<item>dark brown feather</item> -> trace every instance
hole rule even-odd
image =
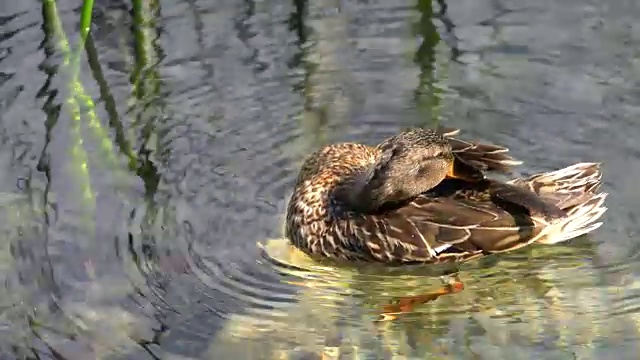
[[[287,211],[287,235],[296,246],[309,254],[351,260],[377,261],[389,264],[462,262],[484,255],[517,249],[533,242],[554,243],[587,233],[600,225],[595,221],[607,210],[603,205],[606,194],[596,193],[601,183],[598,164],[581,163],[553,172],[544,173],[504,183],[484,178],[484,171],[506,172],[519,163],[509,155],[505,147],[464,141],[453,137],[459,133],[459,129],[439,128],[436,133],[444,136],[451,146],[454,157],[454,173],[461,171],[468,175],[481,175],[477,180],[469,181],[447,178],[429,190],[411,198],[391,201],[371,212],[360,212],[342,203],[334,196],[344,180],[380,161],[380,149],[357,144],[337,144],[323,148],[307,159],[303,165]],[[419,158],[423,150],[409,147],[402,150],[413,157]],[[409,133],[403,144],[411,144]],[[560,231],[550,235],[545,229]],[[392,180],[405,175],[400,171]],[[343,187],[347,194],[354,187]]]
[[[496,145],[466,141],[453,137],[459,133],[459,129],[440,127],[435,131],[445,137],[448,141],[452,148],[452,151],[458,160],[472,166],[481,171],[494,171],[504,173],[510,172],[513,166],[521,164],[521,162],[507,154],[508,148]]]

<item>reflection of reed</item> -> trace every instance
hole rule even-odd
[[[133,125],[134,127],[141,126],[140,133],[140,146],[138,150],[138,165],[135,173],[144,181],[146,197],[150,201],[157,190],[160,179],[156,166],[153,162],[151,155],[154,149],[158,154],[162,150],[158,148],[159,142],[157,136],[156,121],[162,118],[163,111],[161,102],[156,101],[160,96],[161,79],[157,69],[160,49],[157,43],[160,30],[157,20],[160,16],[160,6],[158,0],[147,1],[137,0],[133,2],[132,14],[133,18],[132,28],[134,36],[135,61],[130,80],[132,85],[131,102],[128,111],[134,111],[136,119]],[[155,140],[155,144],[150,143]]]
[[[339,56],[350,48],[347,42],[348,36],[346,31],[348,19],[345,14],[336,10],[336,4],[332,1],[319,1],[311,2],[304,0],[294,0],[292,13],[289,22],[290,28],[297,36],[297,52],[288,63],[291,68],[300,68],[303,72],[301,81],[293,86],[293,91],[300,93],[303,99],[303,109],[300,119],[303,135],[300,140],[302,149],[296,149],[299,155],[305,154],[330,141],[332,125],[342,126],[349,122],[348,116],[352,103],[350,96],[342,88],[349,86],[347,69]]]
[[[128,248],[131,258],[149,286],[148,290],[155,295],[156,300],[162,304],[165,283],[153,280],[155,261],[161,258],[157,248],[155,232],[158,227],[163,227],[171,220],[168,207],[157,206],[155,195],[161,179],[155,161],[162,160],[163,150],[160,146],[162,142],[162,131],[158,129],[158,121],[163,118],[165,111],[160,92],[162,85],[158,68],[161,56],[161,49],[157,43],[161,29],[159,23],[161,9],[159,1],[155,0],[150,1],[134,0],[132,11],[132,28],[135,52],[133,68],[130,77],[132,88],[128,112],[135,112],[134,128],[140,129],[135,172],[144,182],[146,204],[143,211],[131,213],[130,222],[136,224],[131,230],[137,234],[129,233]]]
[[[37,98],[46,97],[42,110],[45,114],[45,142],[36,170],[44,174],[46,181],[42,202],[34,197],[37,192],[32,188],[31,177],[25,180],[21,189],[27,193],[27,207],[15,203],[11,210],[20,215],[17,220],[6,216],[7,224],[16,227],[17,231],[5,233],[11,243],[12,253],[15,260],[14,267],[11,271],[17,273],[20,285],[14,290],[20,301],[12,306],[12,311],[19,312],[12,321],[16,327],[28,331],[37,338],[42,330],[64,336],[64,328],[73,328],[73,324],[59,317],[63,312],[59,303],[65,294],[58,284],[50,253],[49,228],[55,220],[54,205],[50,203],[52,178],[51,154],[49,150],[52,140],[52,132],[58,123],[63,105],[54,104],[58,91],[50,88],[54,77],[61,72],[70,76],[64,93],[64,103],[71,114],[71,161],[67,163],[82,190],[82,196],[78,199],[82,210],[83,229],[93,230],[94,195],[91,188],[86,152],[84,151],[80,125],[83,110],[87,113],[90,122],[95,120],[95,107],[93,101],[89,100],[79,76],[82,44],[88,34],[91,17],[92,1],[85,1],[80,22],[80,41],[76,49],[71,48],[60,19],[55,1],[45,0],[42,7],[42,18],[44,37],[43,46],[45,58],[40,67],[46,74],[45,82],[38,92]],[[12,344],[12,350],[20,357],[22,342],[30,349],[33,338],[24,333],[20,333],[20,344]],[[62,54],[64,60],[60,66],[53,65],[53,58],[56,51]],[[11,220],[26,221],[23,225]],[[9,290],[10,282],[6,280],[5,285]],[[41,230],[36,224],[45,224]],[[35,348],[30,350],[38,357]],[[0,299],[3,303],[7,299]]]
[[[87,160],[82,147],[81,116],[86,115],[87,125],[93,135],[97,138],[102,157],[102,164],[108,163],[111,176],[122,175],[108,133],[103,127],[97,115],[93,100],[85,91],[80,81],[79,67],[80,51],[85,48],[93,76],[97,83],[109,117],[109,124],[116,132],[116,143],[129,160],[129,165],[145,183],[148,198],[152,198],[157,188],[159,176],[154,164],[150,160],[150,147],[157,148],[149,143],[158,136],[154,121],[163,111],[157,111],[154,117],[146,117],[150,110],[159,110],[148,105],[159,96],[160,86],[159,76],[156,69],[159,57],[156,43],[158,30],[155,24],[159,14],[159,5],[157,1],[145,2],[138,0],[133,1],[133,25],[135,56],[135,65],[131,76],[132,88],[132,105],[129,110],[136,110],[136,124],[142,124],[141,135],[142,144],[138,154],[134,155],[116,109],[116,105],[103,74],[93,42],[91,38],[72,55],[52,0],[46,0],[45,5],[45,29],[52,33],[46,37],[56,44],[71,65],[72,79],[70,87],[70,99],[65,103],[71,107],[73,148],[71,165],[79,167],[86,176],[80,178],[89,184]],[[71,323],[79,318],[87,321],[92,315],[91,310],[78,314],[67,314],[68,311],[74,312],[74,304],[65,304],[65,317],[59,320],[61,326],[69,319]],[[151,224],[157,220],[155,208],[146,214]],[[141,273],[145,273],[140,262],[136,262],[137,254],[132,250],[132,256]],[[108,342],[113,339],[91,338],[94,343]],[[93,331],[100,327],[96,325],[83,333],[90,332],[89,337],[94,336]],[[63,337],[71,338],[76,336],[75,329]],[[83,21],[82,33],[86,33],[88,21]],[[87,265],[87,275],[93,277],[91,266]],[[131,284],[126,283],[123,291],[128,293]],[[120,315],[128,315],[125,310],[117,309]],[[41,168],[48,169],[48,164],[41,162]],[[46,313],[39,316],[45,318],[51,314]],[[84,19],[90,11],[83,11]],[[104,320],[100,325],[109,325]],[[142,250],[148,250],[153,248],[149,246]],[[93,196],[89,188],[86,192]],[[109,319],[115,322],[122,319]],[[154,256],[147,251],[145,255]],[[146,296],[140,291],[139,296]],[[78,329],[79,334],[84,332]],[[93,221],[92,216],[87,216]],[[83,156],[78,160],[79,155]]]
[[[50,89],[53,78],[57,73],[58,67],[50,64],[54,54],[53,46],[43,46],[45,56],[44,60],[40,67],[47,75],[45,82],[38,92],[38,97],[46,96],[46,100],[42,108],[46,118],[44,125],[45,127],[45,139],[40,158],[37,166],[37,170],[45,175],[46,181],[43,197],[44,209],[48,207],[51,182],[51,170],[49,154],[48,150],[51,143],[53,129],[56,125],[58,121],[61,109],[61,105],[53,103],[58,92],[55,90]],[[45,11],[43,6],[43,30],[45,39],[43,43],[53,43],[54,39],[53,26],[49,25],[53,21],[48,19],[50,12]]]
[[[190,10],[192,14],[194,26],[194,31],[196,35],[196,40],[201,50],[206,49],[204,38],[204,25],[201,12],[198,8],[195,0],[187,0],[188,5]],[[198,56],[206,75],[207,79],[212,79],[214,74],[214,69],[212,64],[204,60],[204,56]],[[210,84],[210,86],[215,86],[214,84]]]
[[[455,29],[455,25],[451,19],[448,14],[448,5],[445,0],[437,0],[440,8],[439,12],[434,17],[440,20],[444,26],[444,31],[446,36],[443,39],[448,45],[451,49],[451,60],[456,62],[461,54],[461,52],[458,46],[458,39],[454,31]]]
[[[36,200],[37,207],[43,218],[43,223],[48,227],[55,218],[54,207],[50,206],[50,195],[52,179],[49,149],[52,138],[52,131],[58,122],[62,106],[54,103],[57,91],[50,88],[54,77],[58,71],[58,67],[54,65],[52,59],[55,53],[53,46],[44,46],[45,58],[40,67],[47,74],[45,82],[38,92],[38,96],[47,96],[42,109],[46,117],[45,124],[45,140],[41,155],[36,170],[45,174],[46,182],[40,205]],[[32,259],[41,259],[43,263],[37,262],[41,267],[42,280],[39,285],[50,291],[57,298],[61,297],[60,290],[55,282],[53,269],[48,252],[49,242],[49,233],[46,229],[42,232],[43,244],[25,244],[29,251],[35,253],[42,251],[39,257],[31,253]],[[43,7],[43,30],[45,37],[45,44],[53,44],[55,40],[55,28],[53,24],[55,20],[51,18],[54,12]],[[35,194],[35,190],[31,186],[31,178],[25,182],[25,192],[31,197]],[[21,247],[20,243],[15,246]],[[32,266],[37,264],[28,264]]]
[[[79,80],[80,54],[79,50],[73,53],[60,19],[55,1],[47,0],[43,3],[43,29],[48,34],[47,40],[51,41],[50,45],[62,53],[65,67],[69,72],[71,78],[67,84],[67,92],[65,101],[71,115],[71,127],[70,131],[72,160],[69,164],[75,179],[82,190],[80,205],[85,207],[84,212],[88,214],[94,214],[95,201],[90,180],[87,155],[82,144],[82,139],[80,123],[82,115],[81,102],[87,102],[83,85]],[[93,102],[87,104],[87,111],[92,111]],[[89,223],[92,216],[88,216]]]
[[[255,1],[251,0],[244,0],[243,3],[243,11],[240,16],[234,19],[235,28],[237,32],[238,39],[243,42],[247,49],[251,49],[250,53],[244,61],[247,64],[251,64],[256,72],[266,68],[268,66],[259,60],[260,50],[254,45],[249,40],[257,34],[252,29],[251,20],[255,13]]]
[[[301,126],[303,130],[303,139],[304,143],[302,153],[306,153],[308,149],[317,147],[326,141],[328,129],[328,116],[326,108],[317,104],[314,98],[315,92],[315,79],[319,70],[319,64],[314,63],[312,56],[314,49],[318,44],[314,41],[309,39],[312,37],[312,30],[306,23],[309,11],[309,5],[307,0],[293,0],[293,10],[289,19],[289,29],[295,33],[297,37],[296,45],[297,51],[292,57],[289,63],[289,67],[294,68],[302,67],[303,75],[301,81],[293,84],[293,91],[302,94],[303,100],[303,109],[300,115]]]
[[[441,90],[436,83],[438,80],[436,76],[436,47],[440,41],[440,37],[433,22],[433,9],[431,0],[418,0],[417,9],[420,13],[420,17],[418,21],[414,26],[414,32],[422,38],[422,42],[418,48],[414,57],[414,61],[420,70],[418,85],[414,93],[414,99],[420,111],[421,116],[424,116],[424,122],[420,123],[419,126],[433,127],[437,127],[439,119],[438,114],[441,101]]]
[[[440,83],[448,76],[447,70],[448,64],[443,61],[438,63],[436,47],[443,41],[450,49],[451,54],[450,60],[456,62],[461,53],[458,47],[458,40],[455,34],[455,25],[448,14],[448,6],[445,0],[438,0],[439,10],[434,12],[432,0],[418,0],[416,7],[421,16],[414,26],[414,33],[423,39],[415,53],[414,62],[420,69],[418,85],[414,93],[414,100],[423,119],[416,125],[430,127],[438,126],[441,119],[443,87]],[[438,32],[434,22],[435,18],[444,25],[442,37]]]
[[[109,85],[105,79],[92,36],[90,33],[85,44],[85,50],[87,55],[87,59],[93,76],[98,85],[101,99],[104,101],[106,111],[109,117],[109,124],[115,133],[115,141],[119,148],[122,154],[126,154],[130,162],[130,166],[135,166],[135,162],[133,157],[131,145],[127,139],[124,127],[118,114],[115,100],[110,90]]]

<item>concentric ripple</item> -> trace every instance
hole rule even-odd
[[[301,17],[297,8],[276,7],[271,23],[242,11],[243,26],[236,27],[241,46],[215,55],[214,59],[241,56],[245,61],[232,63],[214,60],[200,64],[172,58],[171,67],[199,68],[190,74],[212,74],[216,86],[206,83],[180,87],[174,98],[185,99],[189,109],[177,101],[172,106],[182,114],[213,113],[209,121],[194,121],[192,116],[171,119],[167,129],[175,134],[164,142],[168,151],[178,155],[167,160],[168,203],[176,210],[171,243],[165,246],[177,249],[185,265],[185,275],[172,280],[164,300],[176,308],[181,319],[165,341],[174,342],[188,334],[200,343],[210,341],[205,351],[214,358],[267,358],[300,350],[318,353],[337,347],[361,346],[378,355],[383,347],[394,353],[429,353],[446,339],[471,339],[478,346],[487,346],[495,336],[504,348],[535,355],[547,347],[559,351],[596,341],[613,328],[636,326],[622,315],[632,313],[636,291],[629,289],[624,296],[615,295],[616,287],[600,283],[593,247],[587,243],[523,251],[463,266],[458,276],[465,289],[449,295],[438,296],[447,285],[432,271],[417,269],[344,268],[314,263],[291,247],[281,234],[285,205],[302,158],[325,142],[344,140],[374,142],[409,125],[431,125],[443,116],[478,114],[478,125],[469,120],[467,135],[507,141],[506,145],[529,144],[510,120],[516,117],[511,108],[515,102],[499,103],[474,83],[474,68],[448,64],[451,45],[433,41],[434,31],[455,31],[428,26],[429,13],[407,3],[389,6],[346,4],[355,16],[347,17],[321,1],[308,6],[306,17]],[[216,17],[216,28],[224,27],[226,9],[208,19],[206,11],[201,18],[203,26]],[[489,83],[505,81],[484,69],[488,64],[475,63]],[[269,37],[253,28],[266,22],[279,37]],[[397,318],[397,326],[388,328],[380,322],[388,312]],[[471,25],[460,35],[472,53],[483,52],[468,44]],[[504,131],[486,130],[498,122]],[[568,318],[568,313],[583,313],[583,318]],[[527,160],[527,149],[514,155]],[[491,88],[503,96],[508,98],[507,90]],[[442,10],[435,4],[431,15]],[[180,82],[179,76],[171,76],[171,81]],[[567,328],[581,329],[574,335]],[[405,41],[409,33],[415,41]]]

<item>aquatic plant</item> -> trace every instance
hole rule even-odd
[[[72,48],[61,22],[55,0],[43,0],[43,6],[44,24],[47,31],[52,36],[51,40],[56,49],[63,55],[63,66],[69,76],[65,101],[70,113],[72,121],[71,129],[72,147],[71,153],[72,159],[70,165],[81,190],[83,204],[92,210],[95,206],[95,195],[91,187],[88,160],[87,154],[83,146],[83,140],[81,132],[81,125],[83,114],[88,120],[88,125],[100,139],[100,147],[108,160],[113,154],[113,146],[95,110],[96,106],[92,98],[88,95],[80,78],[80,63],[83,47],[90,33],[93,5],[93,0],[84,0],[81,12],[79,31],[80,37],[75,49]]]
[[[62,70],[68,77],[64,101],[72,119],[71,132],[72,141],[70,166],[74,178],[78,183],[81,189],[83,204],[88,206],[90,210],[89,214],[93,214],[95,206],[95,194],[91,186],[89,160],[85,149],[82,131],[83,126],[90,130],[89,134],[98,145],[97,149],[100,156],[100,164],[108,166],[110,173],[116,177],[128,176],[121,166],[108,130],[103,124],[96,111],[96,104],[86,89],[81,78],[80,66],[83,51],[86,47],[90,65],[100,71],[91,37],[91,25],[94,0],[84,0],[81,10],[78,42],[72,47],[59,15],[55,0],[43,0],[44,23],[49,42],[63,55]],[[159,85],[158,75],[142,73],[154,53],[151,37],[147,34],[150,22],[148,14],[157,6],[157,1],[150,4],[137,0],[133,1],[134,38],[136,44],[135,65],[130,78],[133,86],[131,100],[135,103],[140,101],[142,96],[148,93],[157,94]],[[144,178],[143,174],[148,172],[149,162],[141,160],[134,152],[128,140],[134,134],[126,134],[120,125],[120,131],[116,130],[116,139],[119,150],[128,160],[128,168]],[[143,139],[146,143],[151,136],[152,131],[147,125],[152,122],[147,122],[143,128]],[[118,121],[117,114],[113,114],[111,121]]]

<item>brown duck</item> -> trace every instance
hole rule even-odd
[[[512,166],[521,163],[507,155],[508,149],[500,146],[465,141],[452,137],[459,133],[458,129],[410,129],[387,139],[375,147],[356,143],[343,143],[324,146],[306,159],[301,168],[286,214],[286,234],[294,246],[311,256],[337,260],[379,262],[391,265],[422,263],[460,262],[486,255],[517,249],[533,243],[554,244],[588,233],[602,225],[598,220],[606,210],[604,203],[607,193],[597,192],[601,184],[601,172],[597,163],[580,163],[558,170],[503,182],[485,177],[488,172],[508,173]]]

